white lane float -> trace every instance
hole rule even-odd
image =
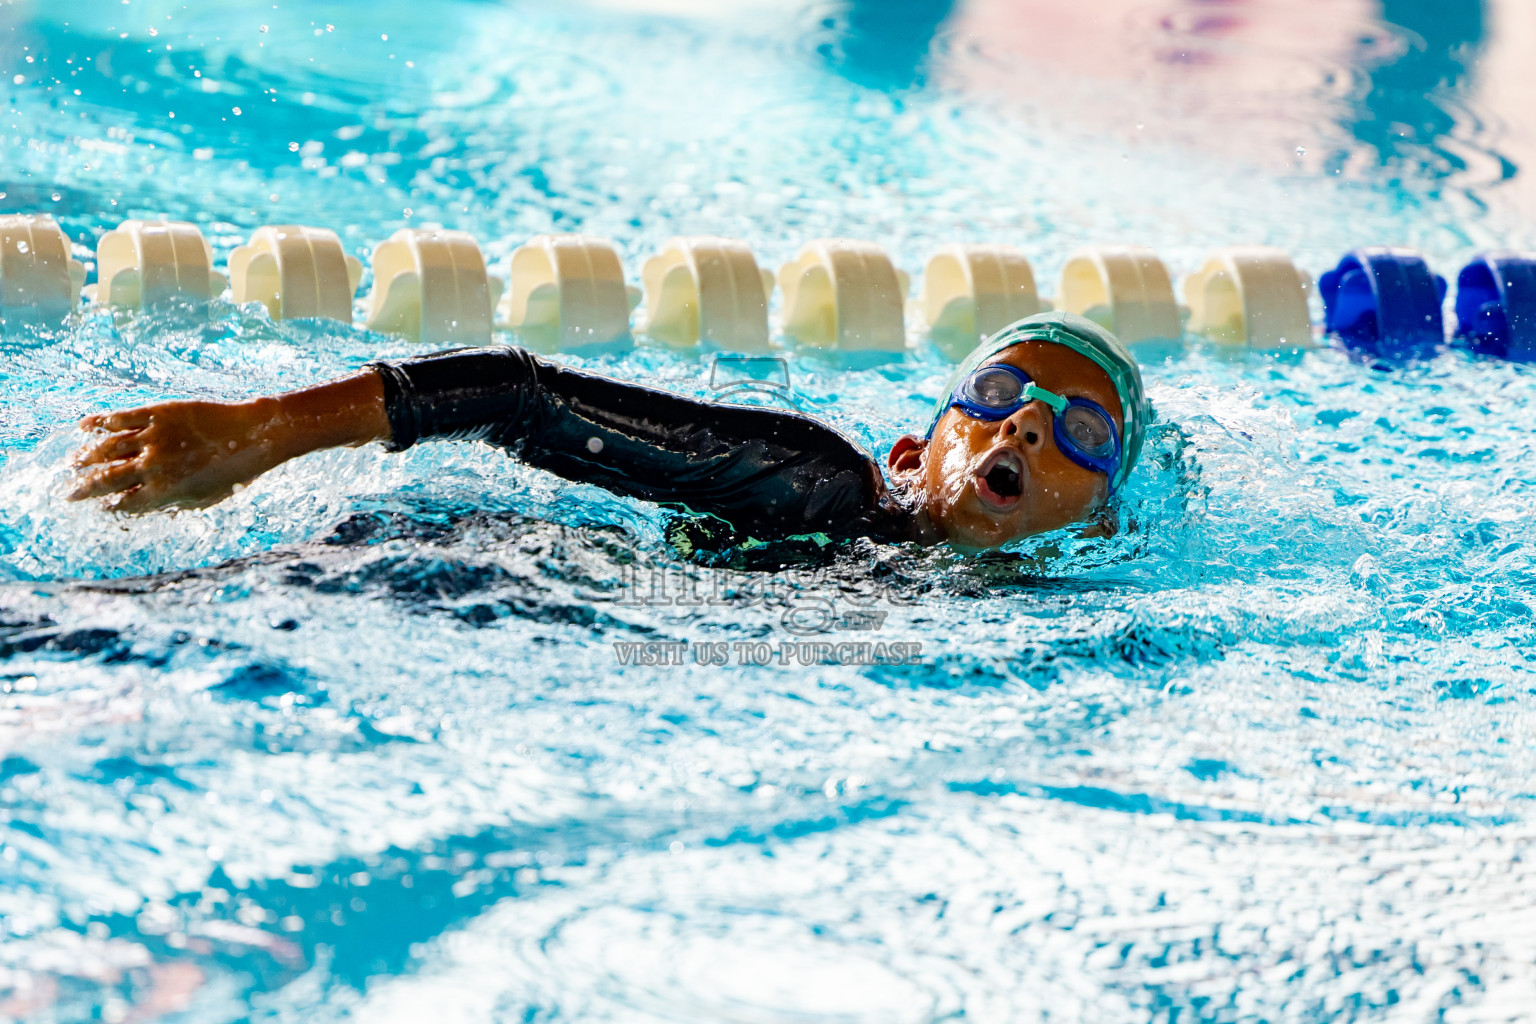
[[[675,347],[691,347],[703,340],[729,352],[760,353],[769,350],[768,303],[775,285],[772,273],[761,268],[748,245],[738,240],[713,237],[681,237],[670,240],[660,253],[645,262],[642,272],[645,305],[639,328],[644,334]]]
[[[262,301],[273,319],[322,318],[352,322],[352,300],[362,276],[362,262],[344,251],[336,234],[329,229],[296,225],[263,226],[253,233],[250,243],[232,250],[229,260],[231,298],[237,303]]]
[[[1081,248],[1070,255],[1063,269],[1057,301],[1060,308],[1095,320],[1130,346],[1143,341],[1180,339],[1183,332],[1179,307],[1175,301],[1169,272],[1160,258],[1149,248],[1137,246],[1098,246]]]
[[[97,284],[86,290],[88,296],[103,305],[137,311],[178,301],[205,302],[223,293],[229,282],[213,268],[212,248],[196,224],[162,220],[130,220],[102,236],[97,247]]]
[[[615,343],[630,338],[630,313],[638,301],[638,291],[626,285],[622,264],[611,241],[584,235],[540,235],[521,246],[512,253],[509,286],[500,310],[503,324],[543,346],[570,349]]]
[[[375,249],[372,260],[373,284],[367,303],[366,324],[368,329],[402,336],[431,345],[465,345],[491,342],[494,312],[503,290],[503,281],[488,274],[481,247],[469,233],[454,230],[402,228]]]
[[[78,307],[86,273],[84,263],[71,257],[69,240],[51,215],[0,215],[0,318],[29,322],[58,322]]]
[[[955,244],[943,247],[926,263],[919,306],[933,342],[951,359],[962,360],[980,341],[1016,321],[1043,310],[1032,267],[1022,252],[1012,246]]]
[[[900,352],[906,349],[904,314],[909,281],[907,275],[895,267],[883,249],[874,243],[842,239],[823,239],[806,244],[795,259],[781,267],[777,277],[784,296],[784,331],[789,337],[805,345],[855,352]]]
[[[1189,330],[1215,341],[1261,349],[1304,348],[1312,344],[1312,327],[1307,301],[1313,285],[1309,276],[1295,266],[1288,254],[1279,248],[1256,246],[1234,246],[1215,250],[1201,269],[1184,280],[1184,295],[1190,311]]]

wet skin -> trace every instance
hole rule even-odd
[[[916,495],[937,538],[965,550],[991,549],[1021,537],[1050,531],[1086,520],[1107,500],[1109,477],[1073,463],[1058,447],[1053,436],[1052,409],[1034,400],[1006,419],[989,422],[952,407],[940,419],[930,441],[910,434],[897,441],[887,459],[892,481]],[[1123,412],[1119,397],[1107,373],[1091,360],[1063,346],[1031,340],[1009,347],[986,364],[1006,363],[1026,372],[1039,386],[1068,398],[1092,399],[1108,411],[1123,436]]]
[[[302,390],[240,402],[178,401],[86,417],[79,423],[82,430],[99,434],[75,453],[76,478],[68,498],[73,501],[106,496],[105,506],[112,511],[145,512],[164,507],[196,508],[217,503],[261,474],[287,460],[323,448],[358,445],[390,438],[381,377],[369,371]]]

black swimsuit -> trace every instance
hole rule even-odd
[[[475,439],[493,443],[531,465],[571,480],[596,484],[618,494],[676,506],[726,521],[737,538],[767,540],[822,533],[832,538],[870,537],[890,541],[913,540],[916,527],[911,512],[894,499],[875,463],[844,436],[814,419],[784,411],[704,402],[555,365],[518,348],[465,349],[413,359],[370,364],[382,375],[393,450],[402,450],[425,438]]]

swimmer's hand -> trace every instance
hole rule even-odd
[[[105,496],[108,510],[139,513],[167,507],[196,508],[214,504],[286,460],[323,448],[361,444],[390,437],[380,377],[371,371],[297,392],[243,402],[175,401],[83,418],[80,428],[98,434],[75,454],[76,480],[67,496],[72,502]]]

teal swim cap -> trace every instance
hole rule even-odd
[[[1121,403],[1124,422],[1121,463],[1115,477],[1110,483],[1110,492],[1117,492],[1128,476],[1142,449],[1146,426],[1152,417],[1152,408],[1146,396],[1138,365],[1123,343],[1100,325],[1076,314],[1054,311],[1035,315],[1016,322],[983,341],[956,368],[937,404],[928,431],[930,437],[939,419],[949,408],[955,389],[965,377],[1006,349],[1021,342],[1040,341],[1062,345],[1088,358],[1105,371],[1113,383]]]

